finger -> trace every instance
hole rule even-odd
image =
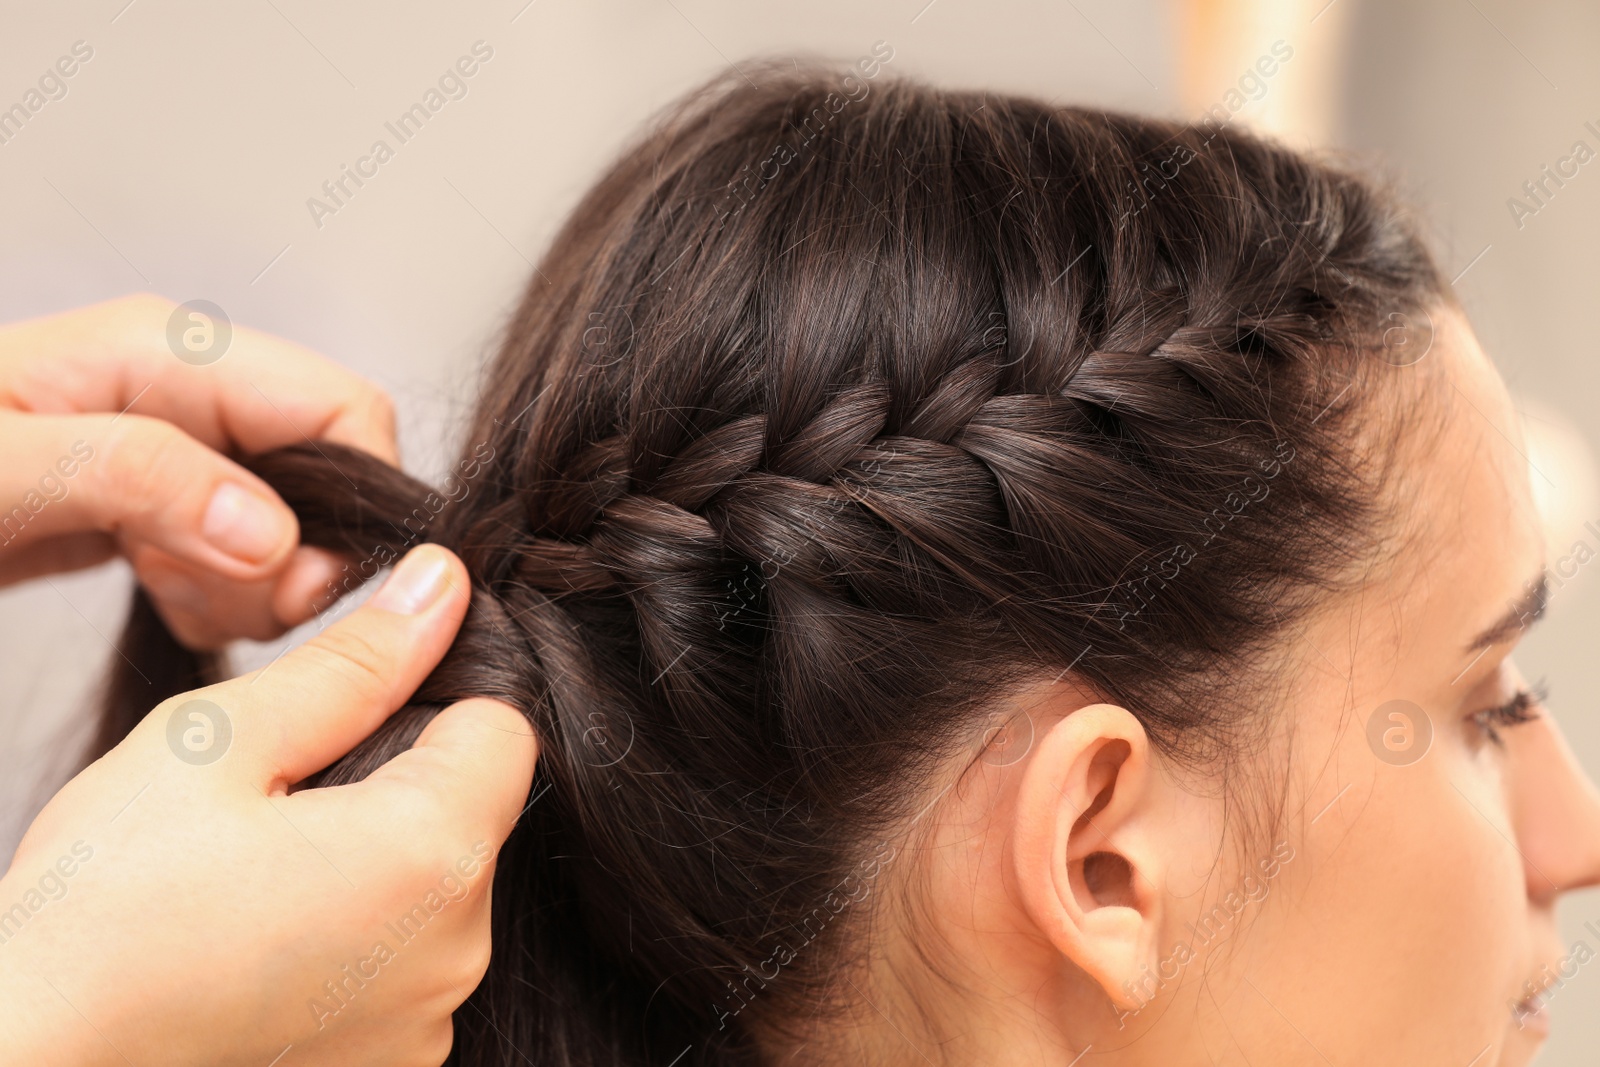
[[[85,532],[46,539],[10,547],[5,546],[5,537],[0,534],[0,587],[46,575],[74,571],[102,563],[116,555],[117,546],[113,536],[98,532]]]
[[[0,464],[0,560],[10,567],[23,550],[58,534],[104,532],[78,514],[81,501],[66,502],[76,490],[81,498],[84,465],[94,458],[94,448],[81,436],[88,429],[71,420],[36,417],[0,411],[0,441],[5,442]]]
[[[214,687],[207,695],[239,717],[238,734],[271,737],[261,750],[270,784],[295,783],[333,762],[369,734],[408,698],[446,652],[467,610],[471,588],[463,565],[452,553],[436,545],[422,545],[410,552],[368,602],[262,670]]]
[[[295,552],[273,588],[271,609],[273,618],[284,628],[292,628],[326,610],[347,590],[343,586],[351,569],[349,561],[337,554],[312,546],[300,546]]]
[[[353,788],[409,790],[417,795],[411,801],[397,800],[395,809],[438,812],[441,824],[458,833],[468,830],[498,846],[510,833],[526,805],[540,746],[527,718],[506,703],[486,698],[474,698],[450,706],[429,722],[410,749],[399,754]]]
[[[227,578],[243,581],[257,580],[279,570],[298,541],[298,525],[292,512],[262,480],[168,423],[130,414],[111,421],[101,416],[39,416],[0,412],[0,434],[7,443],[7,463],[0,465],[0,501],[16,501],[0,518],[0,528],[23,544],[48,537],[90,531],[113,533],[127,552],[147,544]]]
[[[291,342],[213,318],[211,312],[179,306],[164,298],[142,294],[0,329],[0,403],[28,411],[54,413],[132,410],[176,424],[191,436],[216,449],[255,452],[307,440],[331,440],[365,450],[397,464],[392,403],[378,387],[332,361]],[[173,339],[201,326],[210,346],[197,363]],[[48,354],[48,373],[33,373],[42,353]]]
[[[331,598],[330,590],[345,565],[336,555],[308,545],[296,548],[281,573],[252,582],[234,581],[203,570],[154,547],[145,545],[129,554],[135,574],[173,635],[185,646],[197,650],[216,650],[237,639],[272,640],[310,617]]]
[[[241,630],[246,632],[226,632],[213,618],[212,598],[204,589],[197,573],[177,562],[153,563],[149,554],[134,568],[139,585],[149,594],[153,607],[170,633],[186,648],[197,651],[213,651],[223,648],[234,638],[253,638],[254,629],[247,625],[229,627],[230,631]],[[251,613],[241,609],[241,619]]]

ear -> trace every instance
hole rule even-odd
[[[1132,989],[1143,968],[1156,966],[1158,932],[1162,923],[1160,887],[1165,881],[1161,847],[1151,811],[1162,791],[1151,763],[1148,738],[1140,722],[1126,709],[1106,703],[1074,709],[1049,727],[1031,753],[1019,787],[1011,836],[1017,881],[1024,909],[1045,939],[1099,984],[1119,1008],[1134,1008],[1143,1002]]]

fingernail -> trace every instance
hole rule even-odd
[[[279,508],[261,497],[232,483],[225,482],[216,489],[207,507],[202,524],[202,536],[213,546],[227,555],[248,563],[259,563],[271,557],[285,539],[284,521]]]
[[[444,551],[430,546],[420,546],[405,557],[396,567],[384,584],[373,597],[369,604],[380,609],[406,615],[418,614],[438,599],[445,587],[449,558]]]

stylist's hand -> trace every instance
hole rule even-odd
[[[318,549],[299,546],[295,517],[271,489],[225,456],[229,452],[256,452],[309,439],[339,442],[396,462],[392,408],[383,393],[357,376],[290,342],[234,325],[227,340],[222,325],[179,313],[169,340],[176,304],[142,294],[0,329],[0,584],[97,563],[119,552],[127,557],[174,635],[193,648],[217,647],[236,637],[268,639],[309,618],[338,575],[339,561]]]
[[[284,1067],[438,1065],[451,1047],[451,1013],[479,982],[488,961],[492,859],[523,808],[538,751],[525,718],[503,703],[473,699],[453,706],[434,720],[414,746],[361,783],[286,793],[286,788],[338,758],[398,707],[442,657],[467,609],[468,576],[457,558],[435,545],[413,550],[369,602],[262,671],[180,696],[156,708],[123,743],[68,783],[33,823],[0,885],[0,1064]],[[231,740],[214,712],[189,702],[207,700],[227,718]]]

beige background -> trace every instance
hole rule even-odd
[[[378,380],[397,397],[407,462],[426,475],[442,472],[460,413],[474,401],[475,371],[539,251],[581,190],[641,121],[680,92],[735,61],[771,54],[856,58],[882,38],[896,49],[890,69],[950,83],[1193,118],[1279,37],[1297,53],[1241,117],[1296,142],[1350,150],[1399,177],[1428,221],[1483,338],[1550,443],[1538,457],[1565,527],[1600,518],[1591,456],[1599,439],[1600,364],[1594,357],[1600,229],[1600,161],[1588,166],[1519,230],[1505,202],[1580,137],[1600,149],[1584,120],[1600,125],[1600,7],[1579,1],[1439,0],[1234,3],[1249,16],[1218,23],[1224,2],[1093,1],[853,0],[792,5],[726,0],[509,0],[446,4],[245,0],[227,5],[151,0],[19,4],[0,3],[0,108],[13,104],[74,41],[87,41],[95,55],[0,154],[0,321],[55,311],[140,289],[217,302],[232,318],[306,343]],[[117,565],[0,594],[0,856],[68,765],[126,600],[127,573]],[[1600,727],[1590,695],[1599,690],[1600,562],[1561,587],[1549,622],[1526,644],[1525,670],[1550,679],[1561,718],[1590,773],[1600,773]],[[305,201],[386,133],[383,129],[479,39],[495,49],[462,98],[451,102],[334,216],[315,227]],[[1544,1064],[1591,1065],[1600,1035],[1600,975],[1587,968],[1554,998],[1558,1026]],[[1600,894],[1578,894],[1562,912],[1569,944],[1600,911]]]

